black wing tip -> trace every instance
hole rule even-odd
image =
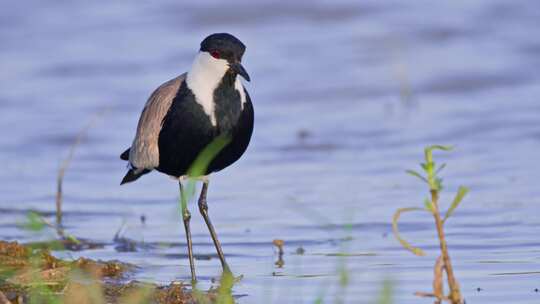
[[[120,156],[120,159],[123,160],[127,161],[129,160],[130,148],[129,148],[123,152]]]
[[[123,178],[121,182],[120,181],[120,185],[122,185],[136,180],[138,177],[134,172],[134,171],[130,169]]]
[[[120,184],[121,185],[131,182],[132,182],[136,180],[143,175],[148,173],[152,170],[146,169],[144,169],[138,172],[137,171],[139,170],[131,169],[126,173]]]

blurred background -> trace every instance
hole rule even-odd
[[[401,230],[408,240],[425,249],[429,257],[418,258],[401,248],[391,233],[391,216],[398,207],[420,206],[427,195],[425,186],[403,172],[423,160],[423,147],[433,144],[455,145],[453,153],[438,153],[436,158],[449,164],[443,173],[447,194],[441,197],[444,207],[460,184],[470,186],[471,193],[447,225],[448,242],[465,298],[472,303],[537,303],[540,266],[539,165],[540,135],[540,4],[535,1],[454,1],[445,3],[428,1],[207,1],[35,1],[3,2],[0,11],[0,222],[0,239],[26,242],[53,236],[24,231],[17,227],[29,210],[36,210],[53,219],[56,172],[79,132],[94,121],[76,152],[64,182],[65,225],[71,234],[106,244],[104,248],[58,254],[120,260],[140,265],[132,279],[162,283],[189,278],[189,266],[177,203],[177,184],[164,175],[153,173],[130,185],[118,186],[126,168],[118,155],[131,144],[141,109],[150,93],[160,84],[188,70],[202,39],[213,32],[230,32],[248,46],[243,62],[253,81],[245,84],[256,108],[256,126],[251,146],[240,162],[213,177],[209,195],[210,213],[233,271],[245,277],[233,289],[239,303],[312,303],[318,298],[349,303],[367,303],[375,298],[384,278],[394,281],[396,303],[430,303],[412,295],[416,290],[430,290],[433,262],[438,250],[431,217],[409,215],[402,219]],[[202,219],[192,204],[196,261],[200,278],[209,286],[221,269]],[[122,252],[111,240],[124,221],[124,236],[141,243],[134,251]],[[278,267],[272,239],[285,240],[284,266]],[[350,282],[345,288],[339,282],[345,268]]]

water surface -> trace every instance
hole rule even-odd
[[[138,3],[34,1],[5,3],[0,11],[0,160],[1,164],[0,238],[25,242],[52,236],[24,231],[17,227],[29,209],[38,210],[53,218],[56,171],[78,132],[101,111],[107,111],[90,130],[75,155],[65,179],[65,223],[70,234],[108,244],[104,248],[67,254],[102,259],[116,259],[141,265],[132,278],[162,283],[189,278],[189,266],[177,204],[177,185],[170,179],[155,172],[128,186],[118,186],[126,167],[117,157],[131,143],[140,110],[153,88],[187,70],[201,39],[212,32],[230,31],[248,46],[244,61],[253,81],[246,84],[256,108],[256,129],[248,153],[234,166],[212,177],[209,195],[210,212],[232,269],[245,278],[233,288],[239,303],[313,303],[318,296],[331,303],[341,298],[346,303],[370,303],[376,296],[384,278],[395,281],[395,303],[431,303],[413,296],[414,291],[429,291],[433,264],[438,252],[431,218],[420,215],[403,216],[401,228],[406,238],[427,251],[427,257],[416,257],[402,249],[391,234],[390,218],[398,207],[420,206],[427,194],[423,185],[403,172],[420,162],[424,145],[451,144],[457,148],[452,154],[436,155],[449,164],[444,172],[446,191],[441,200],[448,202],[459,185],[468,185],[472,191],[446,228],[455,270],[468,303],[537,303],[540,266],[538,200],[540,133],[540,79],[539,5],[532,1],[459,1],[447,4],[424,1],[300,1],[277,3],[266,1],[193,1],[188,3],[168,0]],[[197,269],[205,287],[221,270],[210,239],[195,207],[191,204]],[[134,252],[121,252],[111,240],[124,221],[124,236],[147,244]],[[285,239],[284,267],[278,269],[272,239]],[[351,279],[344,291],[339,284],[339,273],[344,264]]]

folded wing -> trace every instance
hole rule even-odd
[[[125,178],[125,182],[129,182],[134,180],[146,173],[159,166],[159,154],[158,141],[159,135],[162,125],[163,119],[171,106],[173,100],[186,76],[185,73],[163,84],[153,92],[146,103],[139,120],[137,128],[136,135],[130,148],[125,151],[120,155],[121,159],[129,161],[131,168]]]

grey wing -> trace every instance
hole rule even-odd
[[[129,152],[129,163],[136,168],[143,169],[152,169],[159,166],[159,155],[158,138],[161,130],[163,119],[167,113],[182,83],[185,79],[187,73],[185,73],[163,84],[154,91],[145,105],[138,123],[136,134]]]

